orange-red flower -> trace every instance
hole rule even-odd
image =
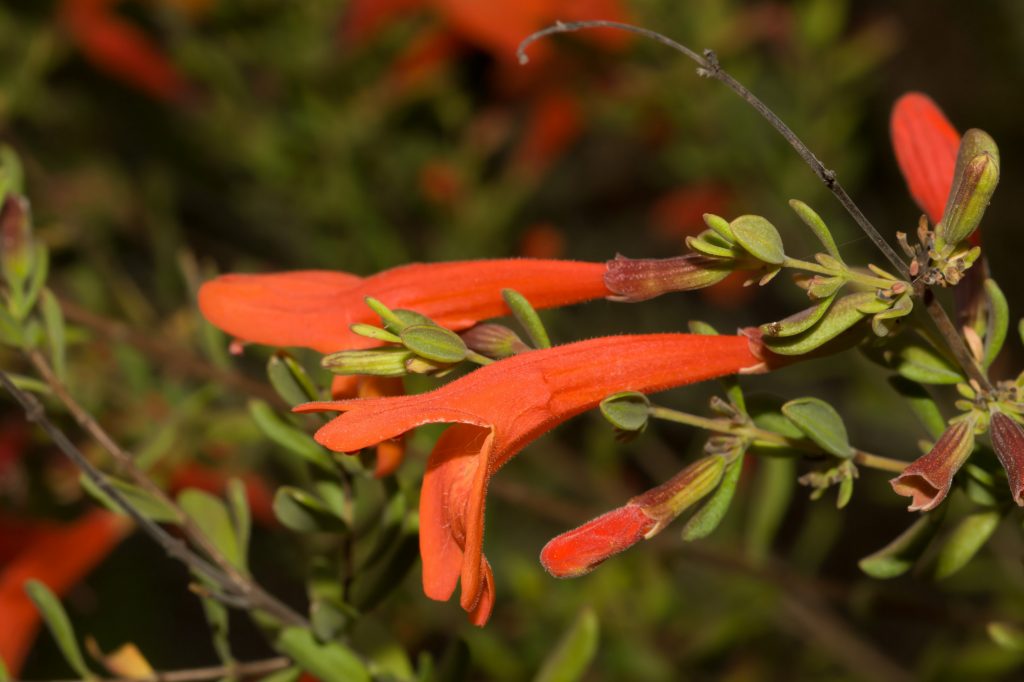
[[[420,539],[425,594],[433,599],[448,600],[461,580],[460,603],[477,625],[485,623],[495,600],[491,567],[482,555],[485,495],[489,479],[506,461],[537,437],[571,417],[593,407],[609,394],[629,390],[648,393],[728,374],[764,369],[764,363],[752,348],[759,344],[743,336],[706,336],[683,334],[644,335],[604,337],[522,354],[486,366],[429,393],[412,396],[313,403],[298,407],[298,411],[340,411],[340,415],[316,432],[317,441],[336,452],[352,452],[393,438],[426,423],[454,423],[440,438],[428,461],[420,501]]]
[[[24,583],[31,579],[40,580],[59,596],[64,595],[105,558],[124,536],[131,524],[124,518],[103,510],[94,510],[68,525],[42,529],[36,532],[29,543],[7,565],[0,568],[0,656],[5,662],[10,673],[16,677],[41,625],[39,614],[23,589]]]
[[[118,16],[113,9],[118,0],[63,0],[59,9],[61,21],[84,55],[95,67],[157,100],[166,101],[177,101],[187,93],[188,85],[176,68],[153,44],[141,30]]]
[[[339,350],[373,347],[379,343],[350,331],[351,324],[376,322],[376,316],[364,301],[370,295],[393,309],[408,308],[428,316],[440,325],[460,331],[482,320],[510,313],[500,293],[505,287],[519,291],[537,308],[554,307],[610,295],[604,283],[605,264],[555,260],[507,259],[406,265],[363,278],[343,272],[309,271],[251,275],[235,274],[221,276],[201,286],[198,303],[205,317],[213,324],[242,340],[277,346],[303,346],[327,353]],[[375,397],[402,394],[402,381],[387,378],[353,376],[336,378],[332,391],[335,397]],[[403,448],[400,441],[390,441],[378,448],[375,472],[379,477],[392,473],[403,461]]]
[[[914,199],[934,224],[940,220],[953,182],[956,159],[960,143],[960,135],[932,99],[922,93],[910,92],[900,97],[893,107],[890,123],[892,141],[897,161]]]
[[[481,320],[509,314],[500,292],[507,287],[522,293],[536,308],[556,307],[610,295],[603,281],[605,264],[551,260],[505,259],[407,265],[387,270],[364,279],[344,272],[306,271],[266,274],[233,274],[220,276],[200,287],[199,306],[208,321],[242,340],[270,345],[308,347],[326,353],[344,349],[369,348],[379,343],[353,333],[348,327],[357,322],[374,323],[378,318],[365,304],[365,297],[374,297],[393,309],[410,309],[430,317],[440,325],[455,330],[466,329]]]

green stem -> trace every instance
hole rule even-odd
[[[494,359],[490,358],[471,350],[467,350],[466,359],[482,366],[490,364],[494,362]]]
[[[781,434],[756,427],[751,424],[744,424],[721,418],[715,419],[703,417],[663,407],[652,405],[649,409],[649,415],[653,418],[691,426],[713,432],[749,438],[754,445],[761,444],[788,447],[815,455],[828,454],[808,441],[789,438]],[[851,459],[859,466],[889,472],[902,472],[909,463],[856,449]]]
[[[832,277],[841,277],[849,281],[858,283],[868,287],[883,289],[887,289],[893,286],[898,280],[890,280],[880,277],[869,275],[846,268],[840,269],[833,269],[813,262],[787,257],[783,264],[784,267],[804,270]],[[909,290],[910,285],[905,283]]]

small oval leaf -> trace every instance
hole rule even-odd
[[[455,364],[465,360],[468,349],[460,336],[451,330],[432,324],[412,324],[403,329],[400,336],[404,345],[419,356],[433,362],[445,364]]]
[[[835,301],[819,321],[807,331],[794,336],[780,338],[764,337],[764,343],[772,351],[781,355],[800,355],[816,349],[840,335],[862,320],[867,315],[859,309],[877,298],[872,292],[859,292],[842,297]]]
[[[831,405],[817,398],[807,397],[790,401],[782,406],[782,412],[791,421],[812,441],[826,452],[841,458],[851,458],[854,450],[849,443],[847,431],[841,417]]]
[[[591,663],[597,651],[599,636],[599,625],[597,616],[591,608],[585,608],[579,615],[553,651],[549,655],[535,678],[535,682],[574,682],[582,677]]]
[[[737,218],[730,223],[730,229],[738,244],[752,256],[758,260],[773,265],[782,265],[786,259],[782,239],[776,228],[766,219],[761,216],[753,215],[745,215]]]
[[[624,431],[641,431],[647,426],[649,415],[650,403],[646,395],[636,392],[622,392],[607,397],[599,403],[602,414],[614,427]]]

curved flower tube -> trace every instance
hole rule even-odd
[[[532,351],[490,364],[428,393],[411,396],[312,403],[296,407],[298,412],[335,411],[343,413],[316,432],[317,442],[337,452],[352,452],[396,437],[428,422],[455,424],[441,436],[428,460],[420,501],[420,544],[425,594],[432,599],[447,600],[461,581],[460,602],[474,624],[481,625],[487,621],[494,602],[493,574],[482,553],[485,497],[490,477],[527,444],[564,421],[596,405],[607,395],[622,391],[654,392],[730,374],[766,370],[758,341],[742,336],[709,336],[685,334],[652,334],[598,338],[543,350]]]

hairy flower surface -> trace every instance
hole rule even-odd
[[[428,393],[412,396],[312,403],[295,408],[299,411],[340,411],[340,415],[316,432],[316,441],[337,452],[353,452],[395,437],[427,423],[454,423],[439,439],[427,463],[420,503],[420,546],[423,563],[424,590],[431,599],[448,600],[461,580],[461,604],[476,625],[486,622],[494,602],[493,574],[482,553],[485,497],[489,479],[506,461],[537,437],[571,417],[597,405],[607,395],[622,391],[654,392],[733,373],[764,370],[764,361],[755,353],[758,343],[742,336],[708,336],[684,334],[653,334],[599,338],[525,353],[486,366]]]
[[[199,304],[203,315],[214,325],[242,340],[270,345],[308,347],[326,353],[342,350],[374,347],[380,343],[356,334],[348,329],[353,323],[377,323],[377,316],[365,303],[366,297],[374,297],[392,309],[410,309],[427,316],[440,325],[455,330],[467,329],[482,320],[510,314],[500,293],[505,287],[517,290],[536,308],[556,307],[607,296],[611,293],[604,285],[605,264],[570,261],[522,259],[502,259],[404,265],[363,278],[345,272],[301,271],[265,274],[232,274],[220,276],[200,287]]]
[[[893,489],[897,494],[912,497],[908,511],[928,511],[938,506],[948,495],[953,479],[973,451],[975,419],[964,419],[948,427],[930,451],[910,464],[900,475],[890,480]]]
[[[933,224],[938,223],[941,218],[953,183],[955,167],[960,140],[960,135],[933,100],[922,93],[910,92],[900,97],[893,107],[890,124],[892,142],[898,164],[913,197],[921,209],[926,213]]]

